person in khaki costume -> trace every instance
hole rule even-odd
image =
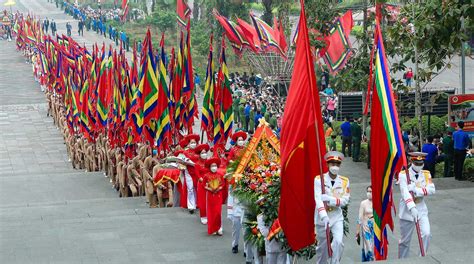
[[[153,150],[151,155],[146,157],[144,163],[142,170],[142,180],[145,184],[145,192],[147,200],[149,204],[150,208],[157,208],[157,197],[155,188],[153,182],[153,178],[156,173],[160,168],[160,164],[158,158],[158,154],[157,150]],[[155,167],[157,168],[155,171]]]
[[[66,144],[67,152],[69,157],[69,161],[71,162],[73,168],[76,169],[76,158],[74,148],[76,142],[75,137],[73,134],[69,134],[68,132],[64,132],[68,134],[66,134]]]
[[[142,183],[140,179],[141,178],[140,174],[136,168],[136,166],[140,167],[138,157],[133,158],[135,159],[130,160],[126,169],[126,183],[125,183],[128,187],[133,197],[140,196],[141,194],[141,188]]]
[[[108,156],[108,171],[107,173],[109,177],[111,182],[115,189],[119,189],[117,187],[117,176],[118,172],[117,167],[118,163],[122,160],[122,150],[118,147],[116,148],[111,148],[107,150]]]
[[[84,141],[82,137],[80,135],[79,139],[78,137],[74,146],[75,153],[76,157],[75,161],[76,163],[76,168],[80,169],[84,169]]]
[[[93,172],[91,171],[96,171],[97,167],[97,163],[96,160],[97,158],[95,148],[95,144],[91,142],[86,142],[85,145],[85,157],[86,171]]]
[[[159,205],[161,208],[166,206],[167,207],[173,207],[173,186],[171,181],[164,179],[157,187],[157,193]]]
[[[126,184],[127,172],[127,166],[128,164],[124,161],[126,160],[122,160],[118,162],[117,169],[117,184],[119,193],[119,197],[128,197],[128,186],[124,185]]]
[[[104,171],[104,175],[106,175],[107,165],[107,153],[106,148],[107,142],[106,137],[102,135],[104,134],[99,134],[96,141],[96,152],[97,166],[97,170],[99,171],[103,170]]]

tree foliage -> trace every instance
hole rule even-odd
[[[387,50],[388,56],[400,58],[398,62],[392,63],[392,72],[405,71],[408,62],[415,63],[415,45],[418,50],[418,61],[419,65],[418,70],[417,77],[420,82],[427,84],[447,67],[451,67],[451,61],[452,57],[460,52],[463,41],[468,39],[466,32],[461,30],[461,17],[465,18],[466,29],[472,31],[472,25],[473,9],[472,5],[465,3],[459,0],[431,0],[421,4],[408,4],[402,7],[399,17],[394,24],[386,28],[387,36],[385,39]]]

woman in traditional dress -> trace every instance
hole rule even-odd
[[[206,211],[208,222],[207,221],[208,230],[208,234],[211,235],[215,234],[219,235],[223,234],[221,214],[222,208],[222,190],[224,186],[224,179],[222,174],[218,172],[218,168],[220,164],[220,159],[216,157],[207,160],[205,164],[208,169],[209,167],[209,172],[205,174],[203,181],[206,191]]]
[[[362,201],[360,205],[359,212],[358,223],[357,227],[356,238],[358,242],[362,239],[362,262],[374,261],[374,254],[373,250],[374,246],[374,229],[372,202],[372,190],[371,186],[366,187],[367,193],[367,199]]]
[[[202,224],[207,224],[206,209],[206,191],[204,187],[203,178],[208,171],[205,165],[207,158],[207,153],[210,148],[208,144],[200,144],[195,148],[195,152],[199,157],[195,164],[195,168],[196,174],[198,178],[196,192],[197,190],[197,207],[199,208],[200,218]]]

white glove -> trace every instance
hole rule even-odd
[[[325,227],[326,226],[329,224],[329,220],[328,216],[323,216],[321,219],[321,221]]]
[[[413,207],[410,211],[412,216],[414,217],[415,221],[418,220],[418,210],[415,208],[417,207]]]
[[[415,183],[411,182],[413,183],[410,183],[407,187],[409,192],[415,192],[416,187]]]
[[[322,194],[321,196],[321,200],[324,202],[330,202],[332,198],[333,197],[327,194]]]

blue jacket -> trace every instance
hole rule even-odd
[[[250,105],[247,105],[244,110],[244,114],[247,118],[248,117],[250,116],[250,112],[251,108]]]
[[[341,125],[340,127],[342,131],[342,136],[349,137],[351,136],[351,127],[349,122],[347,121],[342,124]]]
[[[255,120],[255,124],[258,124],[259,123],[259,119],[260,119],[264,116],[260,114],[256,114],[255,117],[254,122]]]
[[[438,150],[436,146],[434,144],[430,143],[425,143],[422,148],[422,152],[428,153],[425,159],[426,164],[427,163],[435,163],[437,155],[438,155]]]
[[[459,130],[453,133],[454,149],[457,150],[465,150],[469,147],[470,141],[468,134],[462,130]]]

